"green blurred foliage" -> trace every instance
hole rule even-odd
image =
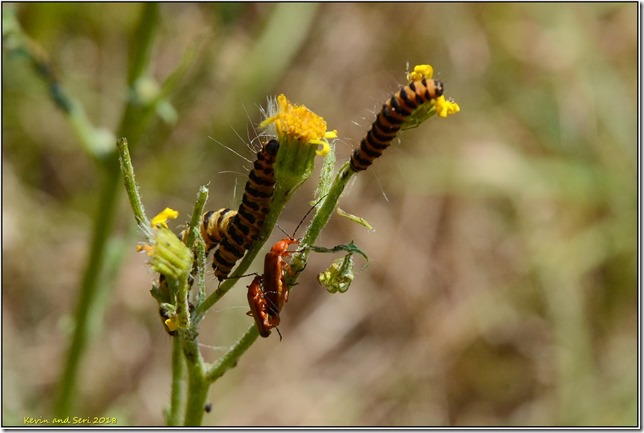
[[[358,272],[348,293],[329,295],[314,279],[332,260],[327,254],[314,257],[289,300],[280,329],[285,340],[263,339],[211,391],[213,409],[204,422],[219,425],[372,425],[376,426],[447,425],[579,425],[634,426],[637,421],[637,199],[637,3],[357,4],[163,4],[160,35],[153,53],[151,76],[161,82],[179,66],[187,52],[194,51],[194,61],[170,101],[178,114],[175,124],[157,118],[132,156],[149,214],[170,206],[188,220],[198,186],[210,182],[209,209],[237,205],[249,166],[250,148],[266,97],[281,92],[325,117],[330,128],[339,130],[338,159],[344,162],[369,126],[383,101],[404,82],[405,64],[431,63],[462,112],[406,132],[346,193],[339,207],[370,221],[375,234],[343,218],[334,218],[320,240],[327,247],[354,240],[373,260],[368,269]],[[21,425],[24,416],[47,417],[70,330],[69,316],[86,257],[97,186],[96,166],[76,142],[64,116],[48,98],[47,89],[22,58],[3,55],[3,425]],[[81,376],[78,416],[118,416],[120,425],[160,424],[169,398],[170,341],[157,321],[156,304],[148,292],[153,278],[134,249],[136,238],[128,233],[133,222],[124,199],[115,235],[131,239],[131,253],[108,300],[101,337],[92,343]],[[125,101],[129,36],[141,12],[141,4],[13,4],[24,31],[47,51],[66,91],[81,102],[95,125],[115,130]],[[210,363],[248,327],[244,292],[231,293],[206,320],[200,336]],[[280,224],[289,232],[307,211],[314,186],[300,192]]]

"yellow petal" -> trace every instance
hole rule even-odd
[[[166,223],[168,219],[176,219],[178,216],[178,211],[174,210],[170,208],[166,208],[158,214],[152,219],[151,224],[152,227],[162,227],[167,228],[167,223]]]

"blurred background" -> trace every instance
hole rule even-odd
[[[462,112],[401,133],[390,149],[346,190],[339,207],[370,222],[375,232],[336,215],[316,243],[328,247],[353,240],[372,258],[368,267],[356,256],[356,279],[346,294],[328,294],[315,279],[337,256],[315,254],[282,312],[281,335],[258,340],[232,369],[210,388],[212,408],[203,425],[238,426],[536,426],[573,425],[634,426],[637,422],[637,4],[511,4],[279,4],[160,4],[147,76],[161,83],[181,68],[174,89],[141,130],[131,155],[149,216],[168,206],[180,211],[175,230],[189,219],[198,187],[210,183],[209,209],[238,205],[254,151],[249,148],[268,96],[280,93],[320,114],[339,133],[338,166],[348,158],[385,100],[405,82],[406,64],[429,63]],[[99,204],[103,168],[81,144],[65,113],[55,106],[41,77],[24,57],[3,50],[2,242],[3,318],[3,425],[22,425],[24,416],[49,418],[73,328],[73,318]],[[120,425],[162,425],[162,409],[169,404],[171,338],[163,330],[149,289],[155,278],[134,246],[140,240],[120,180],[116,221],[107,234],[111,253],[119,259],[100,280],[105,286],[99,308],[92,312],[90,342],[79,366],[73,416],[116,416]],[[128,62],[144,7],[140,4],[3,4],[3,31],[10,15],[48,56],[63,90],[82,106],[89,122],[115,135],[128,97]],[[243,283],[210,310],[198,336],[205,360],[214,363],[251,323]],[[317,174],[294,196],[279,224],[291,233],[310,206]],[[277,231],[267,245],[284,236]]]

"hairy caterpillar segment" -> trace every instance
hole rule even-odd
[[[203,221],[200,227],[200,232],[205,244],[205,249],[207,253],[218,244],[221,242],[227,229],[237,212],[228,208],[222,208],[216,211],[210,211],[203,214]]]
[[[257,157],[246,184],[241,204],[236,214],[232,219],[224,235],[213,256],[213,268],[216,276],[220,281],[226,278],[235,264],[244,254],[254,241],[262,227],[269,210],[269,205],[273,195],[275,180],[273,166],[279,147],[279,141],[272,139],[257,153]]]
[[[382,153],[391,143],[407,118],[421,105],[439,97],[443,95],[443,84],[437,80],[423,80],[415,81],[403,87],[390,98],[382,107],[370,129],[361,141],[359,146],[352,155],[350,165],[351,169],[356,172],[367,169]]]
[[[200,234],[204,242],[206,254],[221,242],[226,231],[230,223],[237,212],[228,208],[222,208],[216,211],[210,211],[206,212],[202,215],[200,227]],[[185,244],[187,242],[188,234],[187,229],[180,232],[179,237]]]

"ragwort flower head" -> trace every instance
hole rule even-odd
[[[269,128],[269,132],[276,137],[280,144],[280,148],[275,165],[275,171],[278,188],[284,188],[289,194],[310,177],[313,169],[315,155],[324,156],[330,151],[329,139],[337,138],[337,131],[327,131],[327,125],[324,119],[303,105],[294,104],[287,99],[285,95],[281,94],[276,98],[269,101],[267,118],[259,125],[263,128]]]
[[[309,145],[322,146],[315,151],[318,156],[325,156],[329,151],[329,146],[328,139],[337,137],[337,131],[327,131],[327,125],[325,120],[320,116],[313,112],[303,105],[297,105],[290,102],[283,93],[276,98],[274,105],[269,103],[269,117],[260,124],[260,127],[267,127],[271,124],[275,125],[277,137],[281,144],[290,141],[296,141],[303,145]],[[277,111],[274,113],[270,113],[272,111]]]
[[[167,227],[167,220],[170,218],[178,218],[178,212],[169,208],[166,208],[152,219],[151,224],[151,229],[145,231],[149,241],[138,246],[138,251],[145,251],[150,258],[149,263],[154,271],[169,278],[176,279],[187,276],[192,267],[193,255],[189,248]]]

